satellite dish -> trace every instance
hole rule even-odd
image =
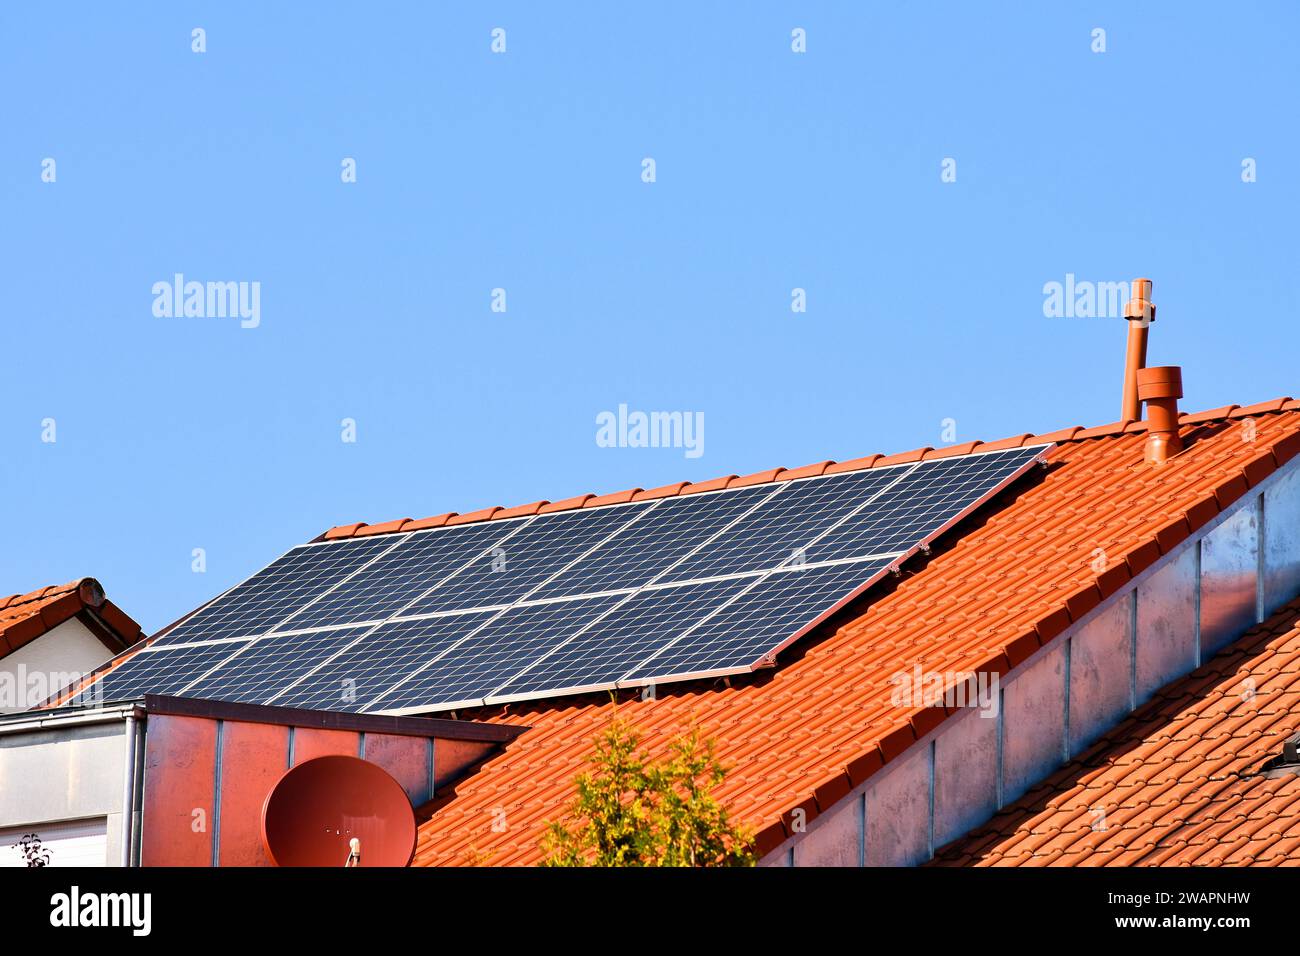
[[[263,805],[261,823],[263,843],[274,864],[282,866],[338,867],[342,866],[399,867],[408,865],[413,855],[417,828],[410,800],[395,779],[377,765],[351,756],[324,756],[306,761],[288,770],[273,787]]]

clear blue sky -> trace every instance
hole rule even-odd
[[[1155,279],[1152,364],[1182,364],[1189,409],[1300,393],[1296,372],[1300,64],[1296,5],[863,3],[659,4],[422,4],[301,8],[292,4],[5,4],[0,10],[0,247],[5,315],[0,384],[0,594],[93,574],[151,632],[332,524],[459,511],[938,444],[942,419],[956,419],[958,441],[1116,419],[1125,331],[1122,320],[1044,318],[1047,281]],[[261,326],[245,330],[233,319],[155,317],[151,287],[179,272],[191,279],[261,282]],[[597,447],[595,417],[618,408],[703,412],[705,451]],[[490,311],[491,289],[506,288],[507,313]],[[791,312],[792,288],[807,289],[807,313]],[[807,53],[790,51],[792,28],[807,30]],[[340,182],[343,158],[356,158],[357,183]],[[507,53],[491,53],[492,28],[506,29]],[[206,29],[207,53],[191,52],[192,28]],[[341,419],[356,419],[357,442],[341,442]],[[191,572],[192,549],[206,549],[207,573]],[[1258,182],[1242,183],[1243,158],[1256,159]],[[940,182],[944,158],[957,160],[957,182]],[[656,160],[657,182],[641,182],[643,158]],[[1106,29],[1106,53],[1090,51],[1095,27]],[[43,159],[56,160],[56,182],[41,182]],[[41,441],[44,419],[55,419],[57,442]]]

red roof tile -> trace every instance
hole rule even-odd
[[[1300,768],[1270,770],[1269,763],[1280,756],[1284,741],[1300,732],[1300,603],[1298,598],[1192,673],[1162,688],[1147,704],[1106,734],[1105,740],[1049,777],[1042,785],[936,855],[935,865],[1016,866],[1049,865],[1242,865],[1262,862],[1300,866]],[[1247,678],[1253,681],[1253,696],[1240,693]]]
[[[136,643],[143,637],[139,624],[106,599],[101,585],[94,578],[83,578],[61,585],[44,587],[26,594],[0,597],[0,658],[33,641],[76,615],[85,613],[92,616],[94,633],[115,651]]]
[[[731,770],[717,792],[738,819],[757,829],[761,847],[779,846],[794,808],[802,808],[810,821],[819,811],[819,801],[838,791],[841,775],[857,786],[940,719],[941,713],[902,712],[890,704],[891,676],[921,663],[930,671],[969,671],[991,666],[1002,670],[1060,632],[1102,598],[1094,558],[1099,547],[1125,569],[1107,573],[1100,586],[1109,589],[1125,574],[1134,574],[1220,512],[1215,491],[1245,480],[1243,469],[1269,451],[1277,462],[1300,438],[1300,411],[1260,414],[1254,443],[1243,442],[1236,429],[1183,426],[1187,449],[1157,470],[1143,463],[1144,436],[1117,425],[1073,432],[1047,453],[1050,466],[984,509],[982,522],[936,544],[924,568],[855,604],[855,616],[834,630],[814,633],[774,668],[754,677],[662,687],[653,701],[628,692],[616,705],[606,696],[560,698],[474,712],[473,717],[531,728],[454,788],[454,793],[421,828],[416,864],[536,864],[544,824],[561,813],[597,734],[617,711],[640,729],[650,753],[660,753],[689,724],[716,740],[718,756]],[[979,451],[1037,443],[1032,435],[977,446]],[[1062,860],[1079,851],[1068,839],[1045,850]],[[881,460],[875,456],[824,470],[871,467]],[[1266,466],[1252,465],[1255,481]],[[495,825],[504,811],[508,827]]]

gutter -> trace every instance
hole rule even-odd
[[[0,718],[0,736],[5,736],[70,726],[94,725],[119,722],[134,716],[142,716],[143,712],[139,704],[133,702],[109,708],[71,712],[44,712],[39,716],[28,713],[13,715],[14,719]]]

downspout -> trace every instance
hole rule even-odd
[[[125,719],[125,753],[122,798],[122,807],[120,861],[121,867],[129,867],[132,863],[132,844],[134,833],[134,806],[138,727],[135,715],[130,713]]]

